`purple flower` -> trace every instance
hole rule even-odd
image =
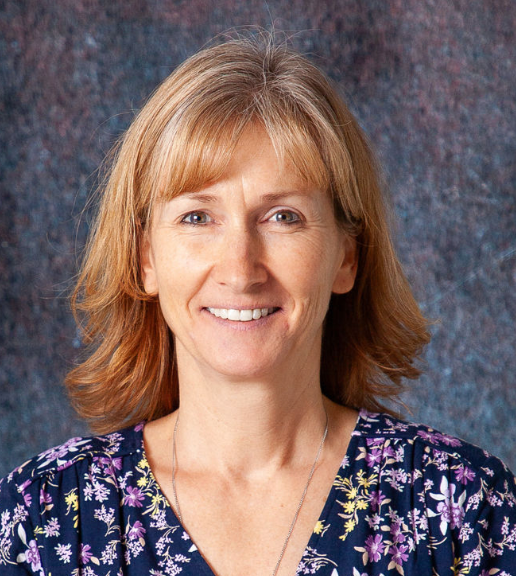
[[[371,492],[371,499],[370,501],[371,505],[371,509],[374,513],[380,507],[382,503],[386,498],[382,493],[380,490],[379,491],[375,491]]]
[[[385,546],[382,541],[382,535],[378,534],[374,536],[370,535],[367,539],[365,543],[365,547],[369,557],[374,563],[379,561],[384,550]]]
[[[27,494],[23,494],[24,502],[26,507],[30,507],[32,501],[32,497],[28,492]]]
[[[52,501],[50,494],[46,493],[42,488],[40,491],[40,504],[50,504]]]
[[[80,562],[84,565],[88,563],[93,555],[89,550],[91,550],[91,546],[90,545],[81,543],[80,546],[79,550],[79,554]]]
[[[31,540],[28,545],[28,549],[25,553],[25,562],[31,563],[31,567],[34,572],[41,569],[41,564],[39,552],[36,541],[35,540]]]
[[[59,446],[54,447],[47,450],[40,455],[40,459],[46,458],[47,462],[50,462],[57,459],[61,459],[65,457],[69,452],[77,450],[77,446],[82,443],[83,439],[79,437],[75,437],[70,439],[63,444]]]
[[[459,504],[447,499],[447,500],[440,502],[437,507],[437,511],[441,513],[442,519],[449,523],[451,528],[461,527],[465,513],[463,509]]]
[[[99,457],[94,457],[93,460],[98,464],[105,474],[109,475],[114,476],[117,470],[121,470],[122,466],[122,458],[114,458],[103,456]]]
[[[115,457],[117,458],[112,458],[112,465],[115,470],[121,470],[122,468],[122,458],[120,457]]]
[[[406,554],[408,547],[407,545],[402,545],[398,546],[391,546],[388,553],[392,554],[392,559],[396,565],[401,565],[408,560],[408,554]]]
[[[127,494],[124,498],[124,504],[131,506],[142,507],[141,501],[144,501],[144,496],[140,489],[131,487],[130,486],[126,488]]]
[[[19,492],[22,493],[26,490],[25,489],[33,482],[30,480],[26,480],[18,489]]]
[[[147,532],[140,521],[136,521],[132,527],[130,529],[127,535],[130,540],[138,539],[142,537]]]
[[[462,465],[460,467],[455,470],[456,478],[459,481],[465,485],[468,481],[472,481],[475,477],[475,472],[466,466]]]
[[[417,435],[428,441],[432,443],[436,443],[437,439],[438,439],[436,434],[433,434],[425,430],[418,430]]]
[[[406,538],[404,534],[400,531],[393,535],[393,541],[398,544],[404,542]]]
[[[366,438],[366,445],[375,447],[376,446],[380,446],[385,442],[385,438],[380,438],[382,437],[378,438]]]
[[[390,533],[394,542],[396,543],[400,543],[404,542],[406,538],[405,537],[401,530],[401,520],[400,520],[393,523],[390,528]]]
[[[369,526],[375,530],[377,530],[381,522],[381,518],[377,513],[373,513],[371,517],[367,516],[365,518]]]
[[[453,447],[457,447],[462,445],[459,439],[440,433],[436,433],[436,438],[445,444]]]
[[[101,468],[105,468],[111,464],[111,458],[104,456],[97,456],[93,458],[94,462],[98,463]]]
[[[370,452],[367,453],[366,457],[366,461],[368,466],[371,467],[381,462],[382,452],[378,449],[377,448],[373,448]]]
[[[384,456],[392,457],[395,456],[395,452],[392,446],[386,446],[383,452]]]
[[[66,469],[72,466],[73,465],[73,461],[68,461],[63,463],[57,467],[57,471],[61,471]]]

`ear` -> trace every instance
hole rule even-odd
[[[343,240],[343,255],[340,267],[337,271],[332,288],[332,292],[336,294],[343,294],[348,292],[353,288],[357,271],[358,261],[358,257],[356,243],[355,239],[346,234],[345,233]]]
[[[142,236],[140,248],[140,266],[142,279],[145,291],[149,295],[158,295],[158,281],[154,257],[149,232],[145,231]]]

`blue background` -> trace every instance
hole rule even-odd
[[[115,138],[126,128],[147,95],[173,68],[219,33],[233,26],[258,25],[288,31],[296,48],[307,54],[336,82],[370,138],[383,165],[396,217],[396,242],[414,291],[426,314],[438,322],[432,327],[434,338],[426,353],[427,371],[404,398],[414,411],[411,417],[485,447],[516,469],[516,362],[515,358],[516,280],[516,3],[511,0],[274,0],[264,1],[62,0],[55,2],[20,0],[0,4],[0,346],[0,476],[37,452],[87,430],[70,408],[61,382],[82,347],[66,299],[88,226],[88,217],[80,217],[94,186],[97,167]]]

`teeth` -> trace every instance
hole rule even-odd
[[[274,311],[274,308],[261,308],[240,310],[234,309],[226,309],[206,308],[212,314],[223,319],[228,319],[234,321],[246,322],[259,319],[266,316]]]
[[[240,318],[240,311],[234,309],[230,309],[226,312],[228,312],[228,318],[229,320],[238,321]]]
[[[253,310],[241,310],[239,316],[239,320],[242,321],[251,321],[253,318]]]

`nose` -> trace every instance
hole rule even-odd
[[[228,287],[235,293],[246,293],[251,292],[266,282],[268,275],[264,260],[265,253],[262,239],[256,229],[249,225],[242,224],[228,229],[219,242],[217,249],[216,262],[213,272],[216,281],[221,285]]]

